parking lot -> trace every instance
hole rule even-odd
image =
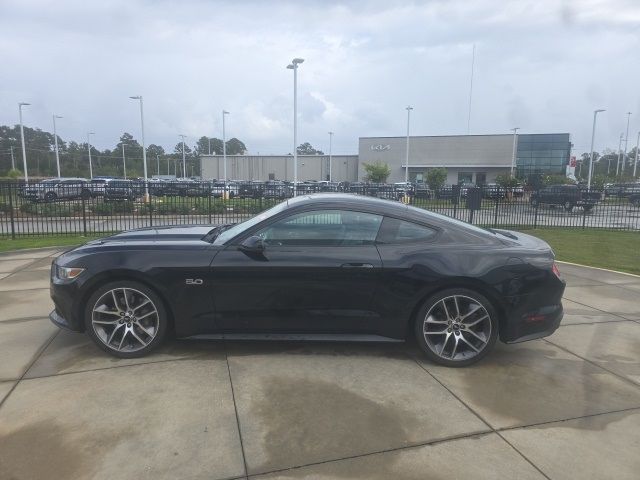
[[[640,277],[563,264],[559,265],[566,280],[565,315],[561,328],[549,338],[516,345],[501,345],[477,366],[450,370],[427,362],[413,344],[378,344],[262,343],[173,341],[151,357],[129,360],[115,359],[101,352],[83,335],[58,330],[46,318],[52,307],[48,289],[49,265],[59,250],[44,249],[0,254],[0,479],[125,479],[342,478],[346,479],[515,478],[596,478],[637,479],[640,466]]]

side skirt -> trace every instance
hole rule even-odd
[[[263,334],[255,333],[222,333],[218,334],[205,334],[183,337],[187,339],[202,340],[236,340],[259,341],[307,341],[330,342],[373,342],[396,343],[404,342],[404,339],[399,339],[377,335],[359,334],[281,334],[267,333]]]

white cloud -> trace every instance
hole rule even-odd
[[[356,151],[358,136],[403,134],[406,104],[413,104],[412,131],[418,134],[458,134],[466,131],[470,59],[473,43],[477,48],[471,133],[503,133],[518,123],[523,132],[570,131],[577,149],[588,149],[592,109],[605,108],[598,139],[599,147],[615,146],[629,110],[633,112],[631,132],[640,130],[640,92],[638,88],[640,39],[640,4],[635,0],[531,0],[516,2],[481,0],[391,2],[376,0],[346,2],[304,1],[261,2],[257,1],[215,2],[188,0],[182,2],[107,0],[101,2],[4,0],[0,5],[0,54],[4,61],[0,76],[0,123],[16,123],[18,100],[33,103],[25,111],[25,123],[49,130],[52,111],[65,116],[58,129],[62,137],[81,139],[87,130],[96,130],[96,143],[103,148],[114,145],[123,130],[139,135],[137,108],[127,96],[141,93],[145,98],[147,143],[160,143],[170,150],[178,141],[177,135],[221,135],[220,110],[230,110],[228,134],[244,140],[252,152],[291,152],[292,75],[285,67],[294,55],[306,58],[299,71],[300,139],[324,148],[328,129],[336,132],[334,151]]]

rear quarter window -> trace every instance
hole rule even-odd
[[[417,243],[428,242],[433,240],[438,233],[437,229],[425,225],[390,217],[385,217],[379,233],[377,241],[386,244]]]

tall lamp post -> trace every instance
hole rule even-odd
[[[227,174],[227,168],[226,145],[226,138],[225,121],[225,117],[230,113],[227,111],[222,109],[222,132],[223,140],[222,138],[223,144],[223,170],[225,187],[228,179]]]
[[[407,125],[405,157],[405,184],[409,183],[408,182],[409,178],[409,153],[410,131],[410,113],[413,108],[414,107],[408,106],[406,107],[407,113]],[[406,185],[405,186],[405,192],[406,190]]]
[[[640,145],[640,132],[639,130],[638,134],[636,147],[635,158],[633,173],[634,178],[636,177],[637,167],[639,155]]]
[[[330,131],[328,132],[329,136],[329,181],[331,184],[332,180],[332,138],[334,134],[334,132]]]
[[[22,150],[23,164],[25,183],[28,183],[27,160],[26,159],[26,151],[24,135],[22,115],[22,107],[30,105],[29,103],[23,102],[18,103],[19,109],[19,120],[20,124],[21,142]]]
[[[513,132],[513,137],[512,158],[511,162],[510,175],[512,179],[514,175],[514,171],[516,163],[516,158],[517,136],[517,131],[521,128],[519,127],[515,127],[511,129],[514,133]]]
[[[57,134],[56,123],[56,119],[61,119],[64,117],[57,115],[53,114],[52,117],[53,120],[54,138],[55,151],[56,157],[57,175],[59,179],[61,178],[61,174],[59,154],[58,139]]]
[[[146,204],[149,202],[148,180],[147,169],[146,149],[145,144],[144,123],[143,102],[143,97],[140,95],[136,96],[130,96],[129,99],[139,100],[140,109],[141,127],[142,144],[143,156],[143,166],[145,186],[145,194],[144,198]]]
[[[622,153],[622,141],[624,137],[624,133],[621,133],[619,139],[618,157],[616,165],[616,176],[620,175],[620,168]]]
[[[123,173],[125,181],[127,179],[126,168],[125,146],[124,141],[123,140],[123,142],[121,144],[122,153],[123,167]]]
[[[602,109],[598,109],[594,111],[593,119],[592,134],[590,152],[589,170],[588,175],[588,191],[591,187],[591,183],[593,168],[593,160],[594,144],[596,124],[597,114],[607,110]]]
[[[87,144],[89,160],[89,167],[90,179],[93,179],[92,164],[91,149],[90,136],[95,134],[95,132],[88,132],[87,135]]]
[[[294,77],[293,102],[294,109],[293,116],[293,142],[294,178],[293,196],[297,196],[297,184],[298,180],[297,175],[297,109],[297,71],[300,64],[304,62],[304,59],[300,58],[294,58],[287,68],[293,70]]]
[[[185,147],[185,139],[186,135],[182,134],[178,135],[181,137],[182,141],[182,152],[183,172],[183,178],[186,178],[186,166]]]
[[[621,174],[624,175],[625,166],[627,159],[628,138],[629,132],[629,128],[630,116],[633,112],[627,112],[627,124],[626,129],[625,142],[624,153],[622,159]]]

